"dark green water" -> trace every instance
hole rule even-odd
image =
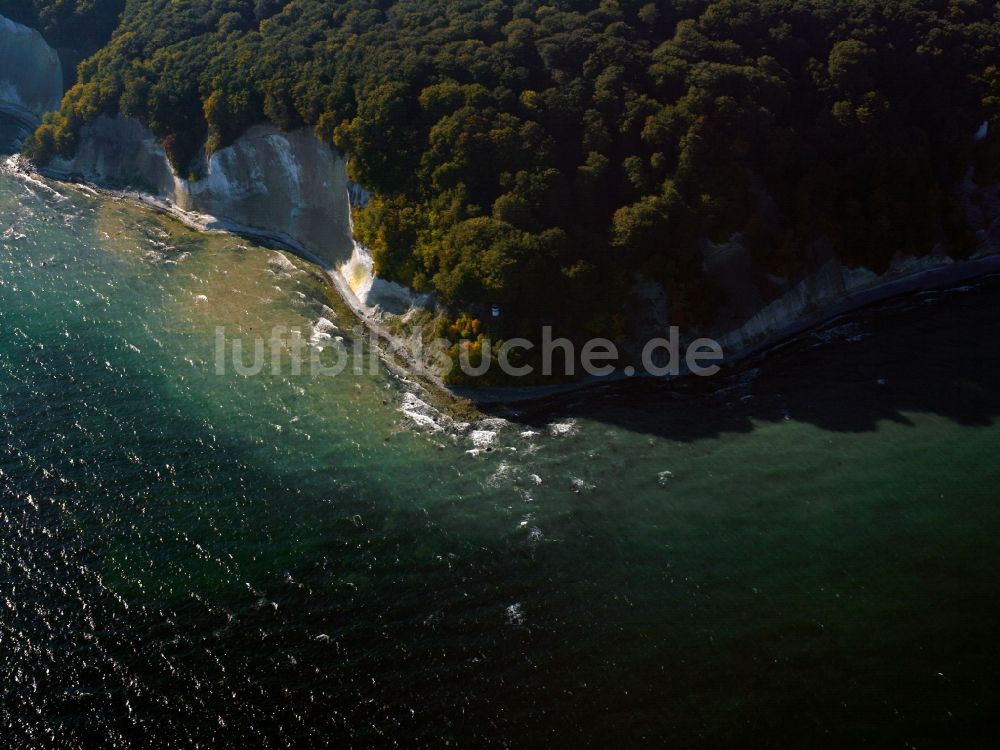
[[[348,320],[304,262],[233,238],[202,236],[141,210],[61,186],[57,190],[0,175],[0,499],[0,732],[9,747],[360,747],[379,746],[982,747],[994,734],[1000,652],[996,645],[1000,591],[1000,380],[1000,281],[912,297],[855,314],[713,382],[609,389],[468,425],[428,422],[409,385],[383,370],[359,376],[215,375],[215,326],[246,336],[281,324],[310,334],[322,317],[349,328]]]

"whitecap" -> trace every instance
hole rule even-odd
[[[498,433],[490,430],[476,429],[469,434],[469,438],[476,448],[482,449],[490,447],[496,440]]]
[[[312,325],[312,333],[308,342],[315,346],[320,346],[322,341],[330,341],[333,337],[331,332],[340,330],[335,324],[327,318],[322,317]]]
[[[548,426],[549,434],[554,437],[562,437],[572,435],[579,431],[575,419],[560,423],[553,423]]]
[[[523,605],[520,603],[514,603],[506,608],[506,616],[508,623],[514,626],[522,626],[525,622],[526,618],[523,609]]]
[[[289,273],[295,272],[297,269],[293,262],[284,254],[276,251],[268,261],[268,265],[275,269]]]
[[[403,402],[400,408],[400,412],[419,427],[437,432],[442,430],[443,428],[439,422],[438,413],[428,404],[420,399],[412,393],[404,393]]]
[[[506,462],[501,462],[492,476],[487,480],[487,484],[492,487],[499,487],[513,483],[516,479],[519,471]]]

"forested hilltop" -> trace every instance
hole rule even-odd
[[[103,47],[80,66],[78,82],[25,148],[39,162],[73,151],[80,126],[103,113],[137,117],[160,138],[178,174],[197,177],[203,151],[225,147],[251,125],[266,120],[285,130],[307,126],[350,157],[352,178],[376,194],[357,218],[358,238],[372,248],[379,274],[421,290],[474,317],[494,303],[508,310],[494,333],[506,336],[534,332],[541,320],[574,332],[614,335],[623,327],[622,303],[637,271],[663,283],[669,291],[673,321],[681,325],[710,322],[719,300],[702,271],[701,244],[742,234],[762,266],[782,276],[802,270],[802,249],[821,236],[829,238],[841,260],[883,271],[894,252],[925,253],[942,237],[960,252],[969,248],[968,232],[952,195],[971,162],[981,183],[997,179],[1000,108],[1000,7],[994,1],[954,0],[554,0],[545,3],[528,0],[127,0],[121,21]],[[46,34],[75,34],[76,18],[90,19],[99,36],[122,2],[35,0],[33,7]],[[977,145],[972,137],[985,119],[993,123],[990,137]],[[478,329],[470,322],[450,328],[452,335],[476,336]]]

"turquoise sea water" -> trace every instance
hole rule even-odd
[[[306,262],[235,238],[198,235],[161,216],[69,187],[37,184],[0,174],[0,530],[0,733],[10,747],[250,746],[775,747],[974,747],[991,738],[1000,692],[996,639],[1000,593],[1000,394],[1000,281],[914,296],[856,313],[707,383],[629,384],[458,423],[420,403],[414,386],[385,370],[325,378],[270,373],[247,378],[215,374],[215,327],[247,339],[276,325],[352,338],[350,319]]]

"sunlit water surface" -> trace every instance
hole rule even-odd
[[[0,731],[10,747],[247,746],[631,746],[668,743],[670,747],[943,746],[991,735],[997,706],[1000,477],[997,380],[1000,285],[996,281],[900,300],[845,318],[710,383],[621,386],[464,424],[419,403],[428,397],[382,367],[328,378],[266,370],[255,378],[216,374],[216,327],[246,341],[279,325],[319,344],[352,343],[352,322],[308,263],[233,237],[197,235],[166,218],[79,189],[30,182],[9,172],[0,176],[0,460]]]

